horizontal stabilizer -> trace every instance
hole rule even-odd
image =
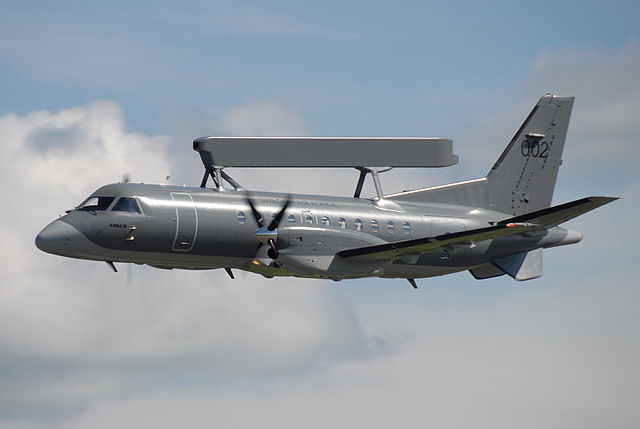
[[[542,249],[538,248],[528,252],[523,252],[493,261],[491,262],[517,281],[522,281],[537,278],[542,276]]]
[[[479,280],[493,278],[504,275],[505,272],[493,264],[489,263],[469,270],[469,271],[475,279]]]
[[[507,225],[499,225],[471,230],[445,234],[437,236],[364,247],[339,251],[337,255],[344,258],[355,258],[363,260],[394,260],[404,255],[428,253],[449,245],[460,244],[469,244],[495,238],[522,233],[537,228],[528,224],[522,224],[510,223]]]
[[[500,221],[497,225],[504,225],[512,223],[525,223],[533,224],[547,228],[553,227],[606,204],[618,199],[614,197],[587,197],[578,200],[528,213]]]

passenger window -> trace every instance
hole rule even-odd
[[[322,219],[322,225],[326,226],[330,226],[330,221],[328,217],[327,216],[323,216]]]
[[[388,221],[387,224],[387,229],[389,233],[394,233],[395,231],[395,226],[393,222],[394,221]]]
[[[136,213],[140,214],[141,212],[137,202],[134,198],[126,197],[121,197],[111,210],[113,211],[119,211],[132,213]]]
[[[237,219],[239,224],[244,224],[246,219],[244,212],[240,211],[237,214]]]
[[[313,217],[310,215],[308,214],[304,216],[304,222],[308,224],[313,224]]]
[[[116,197],[104,197],[92,196],[83,202],[78,208],[78,210],[87,211],[102,211],[106,210]]]
[[[347,226],[346,220],[343,218],[339,218],[338,223],[339,227],[343,229],[345,229]]]
[[[290,223],[295,223],[295,216],[293,214],[289,214],[287,217],[287,221]]]
[[[410,223],[405,221],[402,225],[404,234],[408,234],[407,235],[411,233],[411,228]]]
[[[356,219],[354,223],[356,232],[357,231],[361,231],[362,229],[362,221],[360,219]]]
[[[379,231],[379,227],[378,222],[374,219],[372,219],[371,222],[371,228],[373,232],[377,232]]]

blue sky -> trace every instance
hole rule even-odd
[[[137,3],[35,2],[4,4],[0,24],[0,139],[5,154],[0,160],[0,176],[13,201],[0,215],[3,242],[0,274],[0,427],[13,427],[190,426],[381,427],[431,424],[442,427],[603,427],[637,427],[640,346],[637,279],[639,274],[634,229],[640,186],[638,137],[640,104],[640,5],[636,2],[351,2],[227,2]],[[368,279],[336,283],[290,279],[268,280],[239,273],[235,282],[218,272],[167,272],[134,265],[115,275],[103,264],[62,259],[37,251],[32,242],[40,228],[99,186],[129,173],[136,181],[199,184],[202,170],[190,141],[205,134],[438,136],[452,138],[461,163],[449,169],[393,171],[382,176],[385,192],[483,176],[539,97],[547,92],[577,96],[554,200],[557,204],[590,195],[621,196],[620,200],[571,222],[586,238],[578,245],[545,251],[544,277],[520,285],[507,277],[477,282],[467,273],[420,281],[416,292],[405,281]],[[350,195],[358,175],[354,171],[235,171],[232,176],[249,188]]]
[[[27,3],[4,8],[1,113],[26,113],[36,108],[58,109],[82,104],[98,99],[117,100],[136,127],[148,133],[171,132],[178,113],[212,112],[252,100],[279,99],[296,105],[304,114],[310,134],[372,132],[379,134],[450,132],[458,124],[447,118],[467,111],[488,95],[507,96],[521,82],[540,53],[600,47],[616,49],[632,40],[640,7],[636,3],[566,2],[503,3],[459,2],[407,2],[395,7],[383,2],[316,4],[310,2],[286,3],[189,2],[177,4],[104,3],[87,6],[83,3],[42,4]]]

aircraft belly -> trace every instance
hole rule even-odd
[[[466,270],[468,267],[438,266],[415,265],[394,263],[385,266],[380,274],[380,277],[385,278],[421,278],[439,276]]]
[[[242,269],[249,264],[249,260],[245,258],[230,257],[226,256],[222,257],[218,256],[198,255],[182,253],[150,252],[140,252],[118,251],[110,254],[108,260],[115,262],[130,262],[138,264],[144,264],[166,268],[197,269],[212,269],[228,267]]]

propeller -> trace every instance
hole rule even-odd
[[[253,234],[256,239],[262,244],[269,246],[267,254],[271,259],[278,259],[279,254],[275,246],[278,235],[277,228],[281,221],[287,208],[291,202],[291,195],[287,195],[286,201],[279,211],[269,224],[265,226],[264,218],[256,208],[249,193],[246,193],[245,198],[246,201],[250,207],[258,228]]]

